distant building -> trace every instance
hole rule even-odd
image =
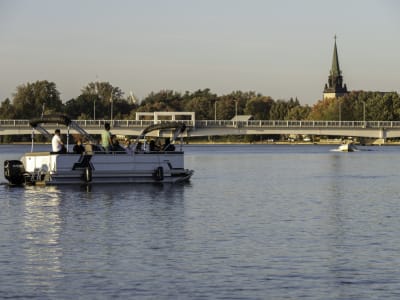
[[[346,84],[343,84],[343,79],[339,65],[339,62],[336,41],[336,35],[335,37],[334,48],[332,61],[332,65],[328,79],[328,84],[325,84],[324,90],[323,93],[323,98],[326,99],[337,98],[343,96],[348,93]]]

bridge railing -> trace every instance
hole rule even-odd
[[[84,128],[103,128],[105,123],[110,123],[112,127],[126,128],[139,127],[146,127],[154,124],[154,120],[74,120],[78,125]],[[10,128],[15,127],[30,127],[29,120],[0,120],[0,127],[6,127]],[[189,126],[193,126],[193,122],[190,120],[179,121],[184,123]],[[158,120],[157,124],[158,123],[167,122],[167,120]]]
[[[105,123],[110,123],[112,127],[128,128],[133,127],[146,127],[155,123],[151,120],[98,120],[73,120],[80,126],[86,128],[103,128]]]
[[[196,120],[196,127],[201,128],[224,127],[237,127],[241,128],[250,127],[279,128],[400,128],[400,121],[319,121],[297,120],[253,120],[245,121],[223,120]]]
[[[29,126],[29,120],[16,119],[16,120],[7,119],[5,120],[0,120],[0,126],[9,127],[16,127],[25,126]]]
[[[253,120],[245,121],[223,120],[197,120],[194,125],[192,120],[185,120],[183,121],[186,125],[198,128],[232,127],[233,128],[252,128],[256,127],[261,128],[400,128],[400,121],[320,121],[298,120]],[[145,127],[154,124],[154,120],[73,120],[76,122],[83,128],[103,128],[106,121],[114,127],[124,128],[141,127]],[[21,127],[30,127],[29,120],[16,119],[16,120],[7,119],[5,120],[0,120],[0,127],[6,128]],[[166,122],[166,120],[160,120],[157,122]]]

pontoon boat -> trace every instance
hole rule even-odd
[[[22,156],[20,160],[5,160],[4,165],[4,176],[11,185],[49,185],[103,183],[173,183],[188,181],[195,171],[184,168],[184,153],[182,149],[182,137],[180,149],[171,148],[158,150],[150,149],[146,136],[155,131],[161,131],[171,133],[171,145],[185,131],[186,127],[184,123],[176,122],[170,122],[152,125],[144,129],[133,144],[125,150],[106,153],[86,131],[68,117],[63,115],[45,116],[39,119],[29,121],[33,131],[37,130],[49,138],[53,136],[41,125],[48,124],[62,124],[68,127],[67,140],[67,150],[69,146],[69,132],[71,128],[79,133],[82,139],[86,141],[85,152],[80,155],[69,151],[63,154],[51,152],[34,152],[34,134],[32,134],[32,150]]]

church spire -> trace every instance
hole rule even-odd
[[[341,71],[340,71],[338,55],[337,51],[336,38],[336,34],[334,37],[335,40],[334,45],[333,57],[332,60],[331,75],[335,76],[339,76],[341,75]]]
[[[336,40],[336,34],[334,37],[334,47],[333,52],[332,65],[328,79],[328,84],[325,84],[324,92],[323,95],[324,99],[335,98],[345,95],[347,92],[347,88],[345,83],[343,86],[343,79],[339,65],[339,61]]]

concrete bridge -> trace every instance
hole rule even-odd
[[[277,120],[253,120],[245,121],[223,120],[187,120],[183,121],[188,125],[188,129],[185,135],[191,137],[231,135],[279,135],[284,134],[332,136],[344,136],[361,137],[381,139],[400,137],[400,121],[311,121],[291,120],[287,121]],[[112,126],[112,134],[135,136],[139,134],[141,130],[149,125],[154,124],[154,120],[76,120],[76,122],[90,134],[101,134],[105,122],[109,122]],[[0,120],[0,135],[14,135],[31,134],[32,130],[28,120]],[[61,126],[53,125],[48,127],[49,131],[58,127],[65,133],[67,131]],[[159,120],[156,122],[164,122]],[[74,133],[72,129],[70,133]]]

